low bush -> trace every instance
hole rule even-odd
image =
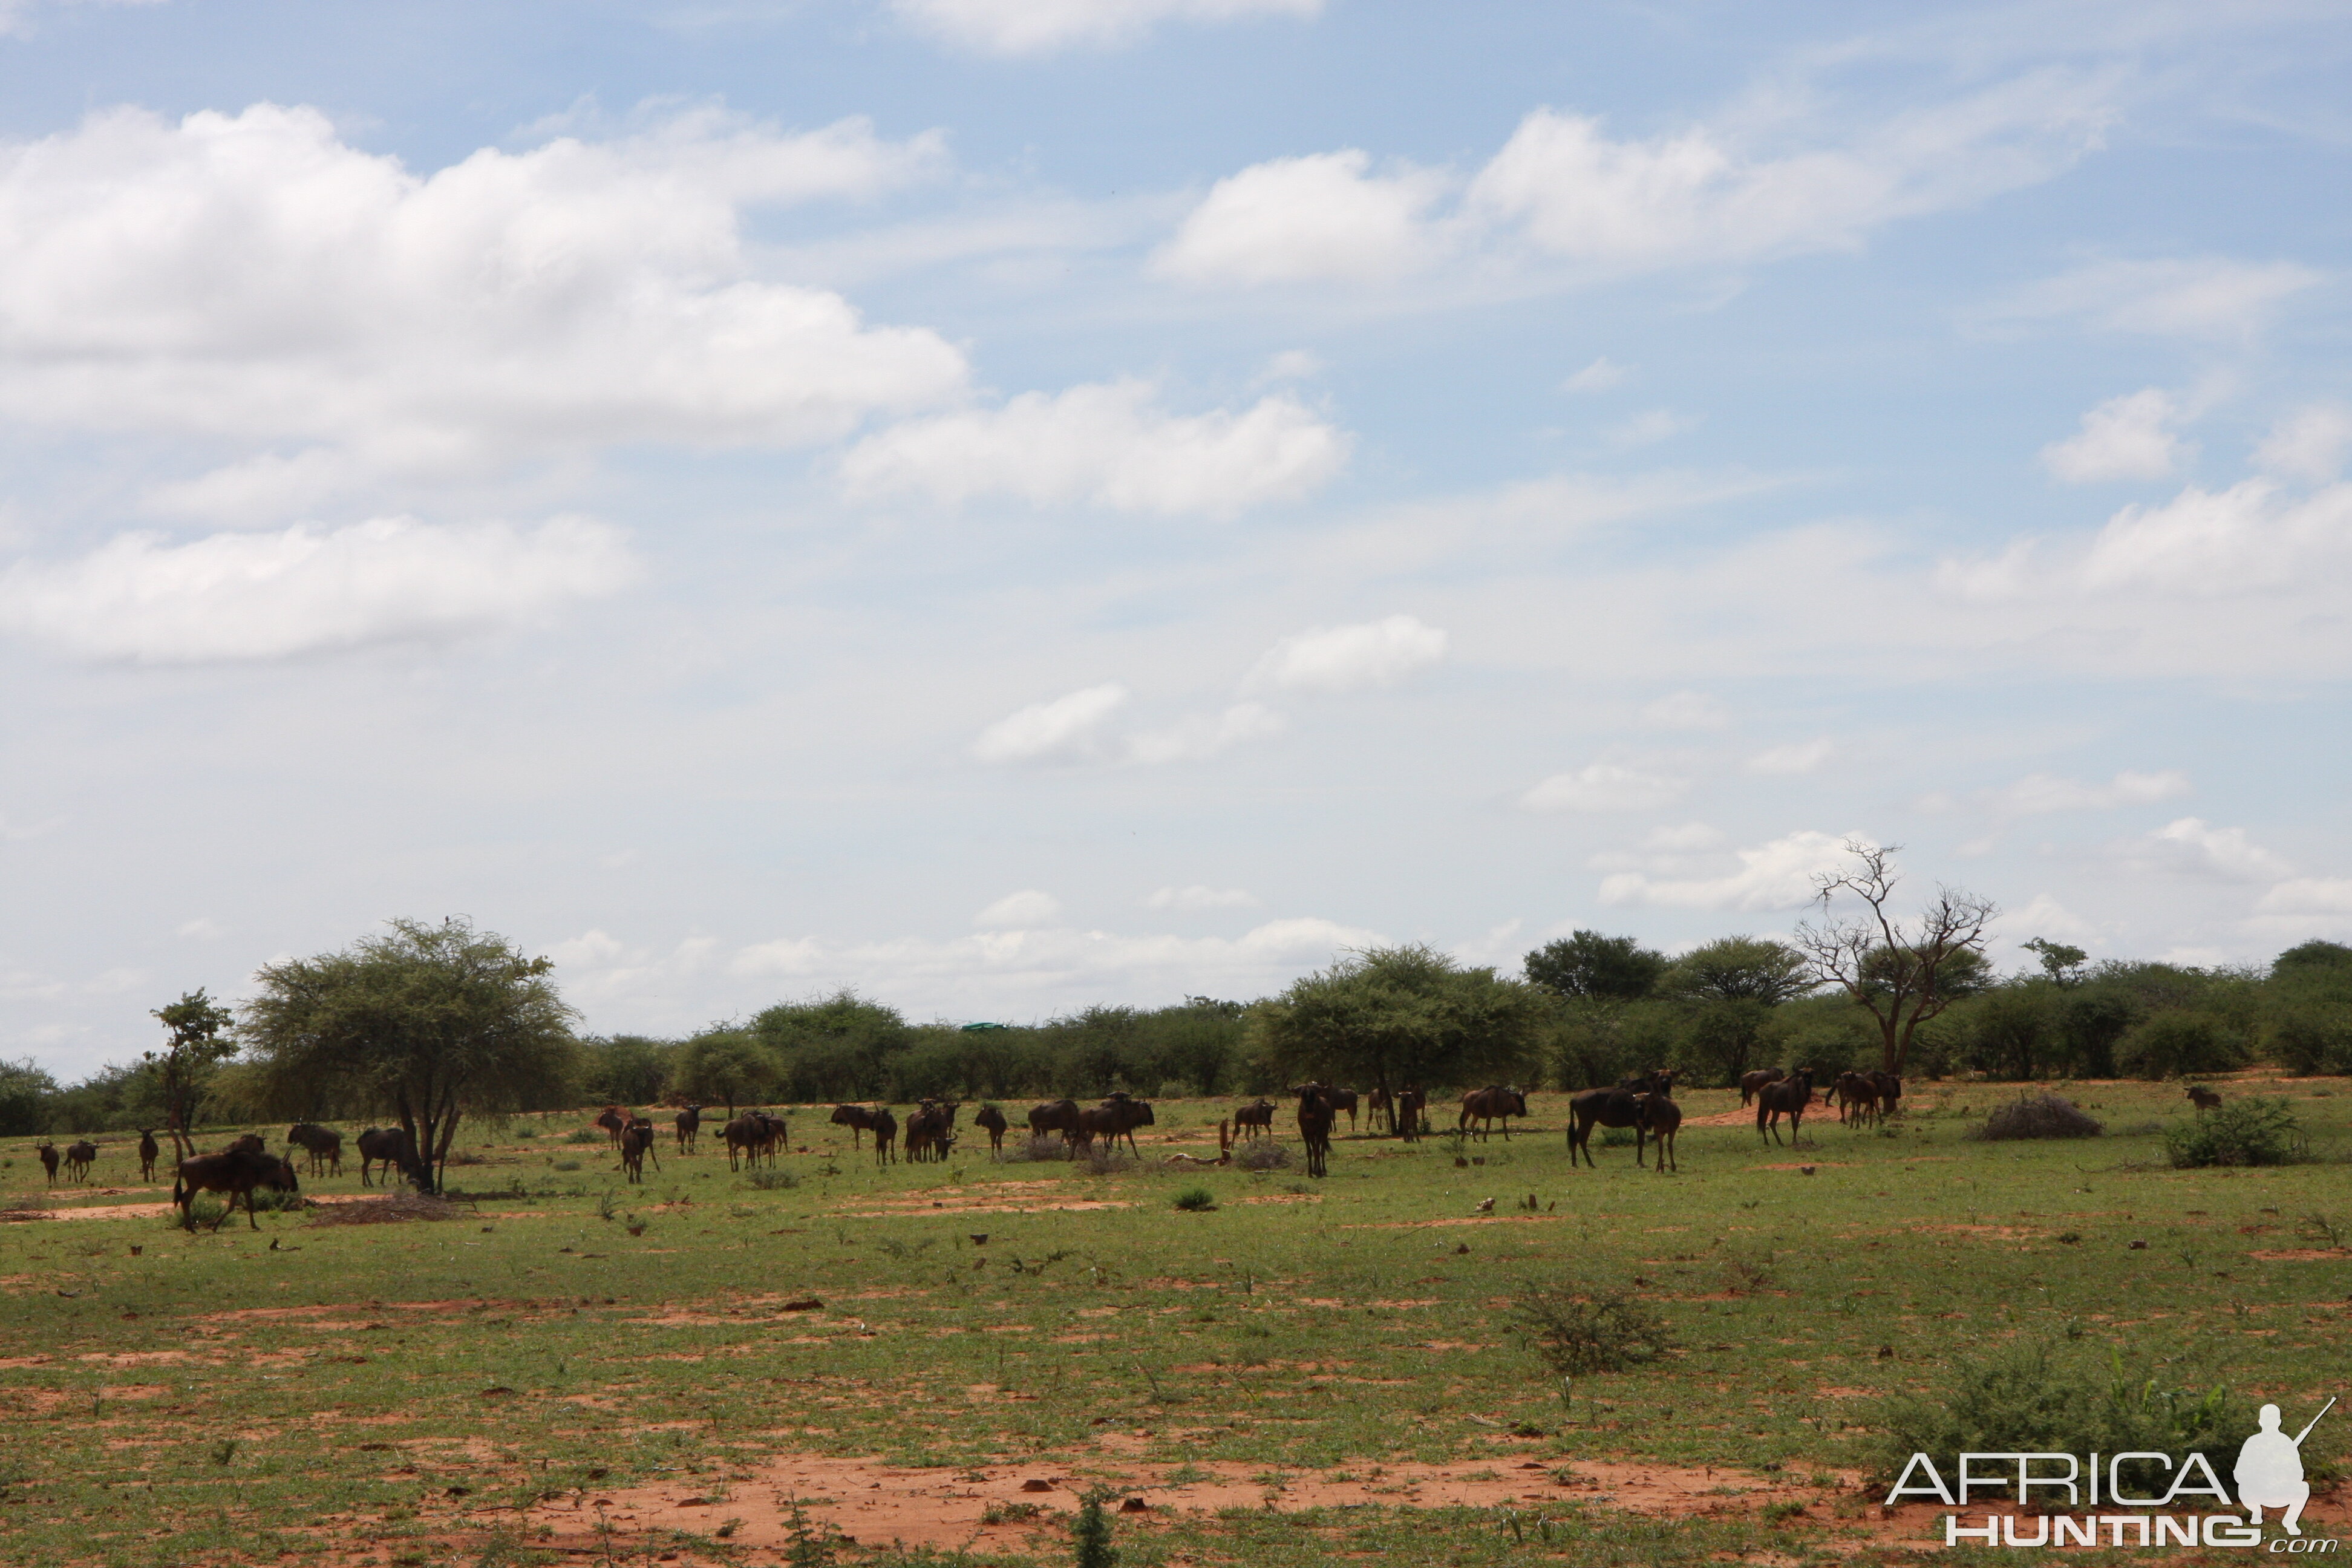
[[[1286,1168],[1291,1163],[1292,1156],[1287,1147],[1270,1139],[1255,1139],[1235,1146],[1233,1156],[1234,1164],[1246,1171],[1260,1172]]]
[[[1203,1186],[1195,1186],[1180,1193],[1173,1201],[1173,1206],[1179,1210],[1190,1212],[1206,1212],[1214,1210],[1218,1206],[1213,1191]]]
[[[607,1134],[594,1129],[583,1128],[573,1130],[564,1137],[563,1142],[570,1144],[588,1144],[609,1141]]]
[[[2156,1012],[2130,1027],[2117,1042],[2115,1054],[2117,1068],[2128,1075],[2153,1080],[2190,1074],[2224,1072],[2244,1065],[2244,1053],[2240,1043],[2219,1020],[2205,1014],[2179,1008]]]
[[[746,1183],[754,1189],[763,1191],[786,1190],[796,1188],[800,1184],[800,1177],[793,1171],[772,1168],[751,1170],[745,1176]]]
[[[1621,1370],[1657,1360],[1672,1347],[1672,1336],[1664,1318],[1645,1303],[1619,1291],[1586,1290],[1573,1285],[1529,1286],[1522,1290],[1514,1301],[1514,1318],[1526,1341],[1562,1374],[1576,1374]]]
[[[1137,1162],[1133,1157],[1104,1144],[1088,1144],[1085,1152],[1085,1163],[1089,1173],[1099,1175],[1122,1173],[1135,1168]]]
[[[2297,1159],[2305,1153],[2307,1142],[2287,1100],[2274,1098],[2250,1097],[2227,1100],[2221,1106],[2165,1131],[2166,1152],[2172,1165],[2179,1168],[2281,1164]]]
[[[583,1169],[583,1163],[575,1159],[562,1159],[554,1162],[552,1167],[555,1171],[564,1173],[574,1173]]]
[[[1007,1163],[1026,1163],[1066,1159],[1069,1157],[1069,1147],[1057,1133],[1034,1137],[1016,1142],[1009,1143],[1003,1156]]]
[[[2029,1140],[2092,1137],[2105,1133],[2104,1124],[2065,1099],[2054,1094],[2045,1092],[2021,1095],[2018,1099],[1995,1106],[1980,1123],[1969,1129],[1966,1137],[1984,1141]]]

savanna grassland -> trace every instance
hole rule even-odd
[[[1983,1143],[1964,1136],[2009,1089],[1922,1082],[1885,1130],[1848,1129],[1817,1111],[1798,1150],[1761,1144],[1728,1091],[1688,1091],[1678,1174],[1636,1169],[1631,1145],[1597,1146],[1598,1170],[1570,1169],[1556,1094],[1507,1142],[1398,1142],[1341,1134],[1328,1174],[1162,1165],[1171,1152],[1215,1156],[1215,1102],[1163,1102],[1131,1169],[991,1159],[971,1127],[949,1162],[883,1167],[807,1110],[772,1173],[732,1173],[713,1133],[630,1187],[583,1112],[475,1128],[449,1184],[474,1196],[456,1221],[320,1226],[299,1210],[188,1235],[154,1212],[128,1138],[107,1136],[89,1186],[46,1193],[29,1140],[0,1145],[0,1194],[44,1194],[47,1216],[0,1226],[0,1560],[12,1564],[734,1563],[1069,1559],[1066,1512],[1097,1482],[1145,1510],[1113,1514],[1127,1568],[1166,1563],[1820,1562],[1889,1552],[1926,1532],[1874,1507],[1874,1413],[1888,1394],[1936,1389],[1958,1360],[2042,1342],[2062,1362],[2307,1406],[2352,1380],[2352,1093],[2342,1079],[2224,1083],[2291,1100],[2311,1157],[2278,1168],[2171,1170],[2158,1131],[2192,1115],[2177,1085],[2057,1085],[2109,1126],[2096,1140]],[[1653,1365],[1561,1382],[1518,1331],[1514,1300],[1531,1283],[1630,1292],[1663,1312],[1675,1348]],[[304,1181],[309,1198],[361,1193],[348,1142],[343,1176]],[[2341,1453],[2346,1421],[2314,1436],[2314,1454]]]

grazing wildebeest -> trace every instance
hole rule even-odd
[[[623,1132],[620,1146],[622,1166],[628,1181],[634,1184],[642,1182],[645,1159],[653,1151],[656,1138],[655,1125],[648,1118],[634,1118]],[[656,1154],[654,1160],[657,1170],[659,1162]]]
[[[81,1139],[68,1146],[63,1153],[67,1176],[69,1181],[82,1181],[87,1179],[89,1171],[99,1152],[97,1144]]]
[[[1075,1143],[1078,1139],[1079,1108],[1073,1100],[1064,1099],[1034,1107],[1028,1117],[1033,1140],[1055,1131],[1060,1132],[1066,1143]]]
[[[1643,1136],[1654,1139],[1660,1151],[1660,1163],[1656,1169],[1663,1174],[1675,1159],[1675,1146],[1682,1119],[1681,1109],[1672,1099],[1662,1093],[1644,1093],[1636,1096],[1637,1118],[1637,1164],[1642,1157],[1638,1139]],[[1678,1173],[1678,1162],[1673,1166]]]
[[[627,1113],[616,1106],[607,1106],[593,1120],[594,1125],[606,1131],[611,1146],[617,1150],[621,1144],[622,1135],[633,1120],[633,1113]]]
[[[688,1106],[677,1113],[674,1119],[675,1131],[677,1150],[682,1153],[694,1152],[698,1142],[702,1107],[698,1102]]]
[[[138,1151],[142,1165],[142,1181],[153,1182],[155,1164],[160,1156],[161,1150],[152,1129],[142,1129],[142,1137]]]
[[[1003,1142],[1008,1123],[1001,1109],[992,1104],[984,1104],[975,1117],[975,1124],[990,1135],[992,1160],[1000,1159]]]
[[[393,1172],[407,1163],[408,1140],[404,1130],[400,1128],[385,1129],[372,1127],[362,1131],[354,1142],[361,1159],[363,1186],[372,1184],[371,1167],[381,1163],[389,1185]]]
[[[1157,1124],[1150,1102],[1134,1099],[1122,1092],[1116,1092],[1103,1101],[1101,1110],[1109,1113],[1108,1139],[1114,1143],[1121,1137],[1125,1138],[1131,1152],[1137,1152],[1133,1130],[1139,1126]]]
[[[1740,1104],[1743,1109],[1750,1105],[1757,1092],[1769,1084],[1780,1081],[1786,1076],[1781,1068],[1769,1068],[1752,1070],[1742,1075],[1739,1079],[1741,1097]]]
[[[1639,1101],[1645,1094],[1671,1100],[1671,1074],[1654,1071],[1630,1077],[1615,1087],[1589,1089],[1574,1095],[1570,1100],[1568,1135],[1572,1168],[1580,1151],[1585,1165],[1596,1166],[1589,1145],[1593,1126],[1637,1131],[1637,1166],[1644,1163],[1648,1131]]]
[[[173,1200],[182,1212],[184,1225],[192,1225],[193,1201],[200,1191],[226,1193],[229,1203],[213,1226],[216,1232],[241,1195],[246,1200],[249,1226],[258,1230],[250,1194],[259,1185],[288,1192],[299,1191],[299,1180],[290,1161],[252,1149],[235,1147],[223,1153],[193,1157],[178,1164]]]
[[[52,1142],[45,1140],[36,1147],[36,1153],[41,1162],[47,1173],[48,1184],[52,1186],[56,1185],[59,1156],[58,1151]]]
[[[1328,1091],[1319,1083],[1310,1082],[1293,1090],[1298,1097],[1296,1117],[1300,1134],[1307,1149],[1307,1174],[1319,1179],[1327,1173],[1332,1131],[1336,1116],[1335,1109],[1328,1098]]]
[[[2218,1108],[2222,1102],[2223,1098],[2202,1084],[2190,1084],[2186,1090],[2186,1097],[2193,1102],[2200,1112]]]
[[[1237,1135],[1246,1137],[1271,1136],[1271,1124],[1275,1110],[1271,1101],[1261,1097],[1250,1104],[1239,1107],[1233,1112],[1233,1121]]]
[[[861,1105],[838,1104],[829,1117],[830,1124],[846,1126],[852,1131],[853,1150],[860,1147],[859,1135],[862,1131],[870,1129],[875,1112]]]
[[[1790,1117],[1791,1142],[1800,1136],[1802,1115],[1812,1101],[1812,1068],[1798,1068],[1791,1077],[1760,1089],[1756,1098],[1758,1131],[1762,1137],[1769,1132],[1771,1142],[1779,1142],[1778,1124],[1782,1114]]]
[[[300,1122],[290,1128],[287,1136],[288,1143],[302,1148],[306,1152],[311,1174],[318,1175],[324,1168],[335,1174],[340,1174],[341,1136],[339,1131],[311,1123]]]
[[[258,1133],[247,1132],[232,1141],[226,1152],[241,1151],[257,1153],[266,1152],[266,1140]]]
[[[1474,1119],[1481,1122],[1479,1136],[1482,1140],[1487,1137],[1495,1119],[1501,1118],[1506,1140],[1510,1138],[1508,1121],[1513,1116],[1526,1117],[1528,1113],[1524,1095],[1508,1086],[1489,1086],[1465,1095],[1456,1131],[1465,1129]]]
[[[878,1165],[895,1162],[898,1158],[896,1144],[898,1131],[896,1117],[886,1107],[876,1111],[869,1129],[873,1134]]]

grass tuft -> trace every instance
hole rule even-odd
[[[1211,1212],[1218,1207],[1213,1193],[1205,1186],[1195,1186],[1180,1193],[1173,1201],[1173,1206],[1179,1210],[1189,1212]]]

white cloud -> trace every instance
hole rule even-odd
[[[2270,481],[2252,479],[2216,494],[2192,486],[2165,506],[2124,508],[2108,521],[2093,542],[2083,568],[2083,580],[2093,588],[2140,587],[2198,594],[2210,594],[2284,584],[2320,567],[2339,567],[2352,546],[2352,486],[2337,485],[2299,500],[2285,500]]]
[[[1846,862],[1845,837],[1802,830],[1755,848],[1737,850],[1739,869],[1716,878],[1670,879],[1631,870],[1604,878],[1599,891],[1602,902],[1613,905],[1633,904],[1709,910],[1759,910],[1793,909],[1810,902],[1816,897],[1812,878],[1821,873],[1841,868]]]
[[[1394,684],[1417,670],[1441,662],[1448,652],[1449,634],[1401,613],[1376,622],[1313,628],[1284,637],[1260,658],[1244,681],[1244,689],[1337,693]]]
[[[1983,312],[1982,320],[1994,324],[2072,317],[2105,331],[2201,339],[2240,339],[2264,327],[2284,300],[2322,282],[2325,275],[2297,263],[2252,263],[2216,256],[2189,258],[2096,261],[2034,284]]]
[[[1630,367],[1615,363],[1605,355],[1599,357],[1564,380],[1561,384],[1561,391],[1578,394],[1588,394],[1606,391],[1622,384],[1630,374]]]
[[[152,664],[277,658],[402,641],[437,640],[484,629],[537,623],[567,604],[615,593],[635,574],[635,565],[617,530],[585,519],[560,519],[526,531],[499,524],[448,528],[395,517],[325,531],[302,524],[278,532],[218,534],[180,545],[149,534],[124,534],[79,560],[56,563],[20,562],[0,575],[0,626],[83,657]]]
[[[2347,451],[2352,451],[2352,407],[2334,404],[2310,406],[2282,421],[2260,444],[2254,457],[2262,472],[2305,479],[2315,484],[2324,484],[2339,477]]]
[[[2126,771],[2118,773],[2110,783],[2101,784],[2037,773],[2024,777],[1992,797],[1997,809],[2004,816],[2028,816],[2075,810],[2102,810],[2158,802],[2190,794],[2190,784],[2186,774],[2177,771],[2141,773]]]
[[[1103,724],[1129,700],[1129,689],[1118,683],[1106,683],[1075,691],[1057,699],[1027,706],[985,728],[973,743],[971,754],[983,763],[1009,763],[1073,759],[1095,753],[1098,747],[1098,733]]]
[[[2257,903],[2257,910],[2265,914],[2297,915],[2335,915],[2352,914],[2352,879],[2321,879],[2303,878],[2285,880],[2270,889]]]
[[[2283,858],[2252,842],[2242,827],[2217,828],[2194,816],[2178,819],[2124,847],[2124,858],[2142,867],[2173,875],[2235,881],[2275,881],[2288,876],[2293,869]]]
[[[1746,772],[1752,774],[1770,776],[1789,776],[1807,774],[1816,771],[1832,752],[1832,744],[1826,737],[1808,742],[1789,743],[1765,750],[1749,757],[1743,765]]]
[[[1327,366],[1321,356],[1310,351],[1301,349],[1284,351],[1273,355],[1253,384],[1266,384],[1278,382],[1310,379],[1321,374]]]
[[[1323,0],[892,0],[893,9],[922,31],[962,47],[1001,56],[1040,55],[1075,47],[1106,47],[1136,43],[1161,22],[1223,23],[1271,16],[1312,18],[1320,13]]]
[[[1645,810],[1669,804],[1688,791],[1689,780],[1646,773],[1614,764],[1594,763],[1575,772],[1551,775],[1523,795],[1519,804],[1526,809],[1541,812],[1612,812]]]
[[[2095,926],[2068,910],[2051,895],[2045,892],[2038,894],[2021,910],[2002,918],[2002,927],[2008,931],[2026,933],[2026,941],[2037,937],[2062,940],[2086,941],[2098,934]]]
[[[950,506],[989,495],[1005,495],[1039,506],[1086,504],[1121,511],[1226,516],[1260,504],[1302,500],[1345,467],[1351,438],[1286,394],[1266,396],[1246,410],[1178,416],[1155,405],[1155,390],[1148,382],[1122,381],[1076,386],[1055,395],[1024,393],[999,408],[971,410],[905,422],[859,441],[844,457],[841,472],[851,495],[866,500],[913,492]]]
[[[1230,908],[1255,908],[1261,900],[1246,890],[1239,889],[1216,889],[1202,885],[1192,885],[1181,888],[1170,886],[1157,889],[1143,900],[1145,907],[1160,910],[1174,910],[1181,911],[1201,911]]]
[[[1652,701],[1641,710],[1642,722],[1653,728],[1685,730],[1720,730],[1727,725],[1731,717],[1727,707],[1717,698],[1695,691],[1678,691]]]
[[[1061,912],[1061,902],[1050,894],[1039,889],[1023,889],[1007,895],[986,907],[974,916],[974,925],[992,929],[1028,929],[1049,925]]]
[[[0,145],[0,413],[47,427],[188,433],[288,448],[279,463],[321,465],[308,448],[339,447],[375,468],[433,469],[585,444],[654,441],[708,447],[782,445],[837,437],[870,413],[914,410],[961,395],[967,374],[962,354],[929,331],[867,327],[838,295],[760,279],[740,233],[741,211],[755,205],[870,195],[923,176],[941,163],[938,138],[886,143],[861,121],[792,134],[709,110],[695,110],[611,142],[560,138],[520,153],[488,147],[427,176],[346,143],[319,110],[259,104],[234,115],[205,110],[175,122],[133,109],[94,113],[70,132]],[[305,480],[249,466],[217,479],[215,489]]]
[[[1369,154],[1352,148],[1339,153],[1278,159],[1254,165],[1217,183],[1150,262],[1155,274],[1189,284],[1254,286],[1336,280],[1360,283],[1386,281],[1421,270],[1437,258],[1441,244],[1421,217],[1445,188],[1444,176],[1411,169],[1391,175],[1370,175]]]
[[[1136,734],[1127,743],[1126,759],[1144,766],[1207,759],[1244,742],[1278,735],[1288,726],[1283,716],[1255,702],[1244,701],[1232,705],[1217,715],[1192,715],[1167,728]]]
[[[2070,484],[2120,479],[2160,479],[2171,474],[2184,456],[2184,440],[2170,427],[2182,414],[2175,398],[2161,389],[2150,388],[2104,402],[2085,414],[2076,435],[2042,448],[2041,462],[2053,476]]]
[[[1653,829],[1643,840],[1642,847],[1648,851],[1673,854],[1704,851],[1718,847],[1724,841],[1724,834],[1704,823],[1692,823],[1676,826],[1661,826]]]

